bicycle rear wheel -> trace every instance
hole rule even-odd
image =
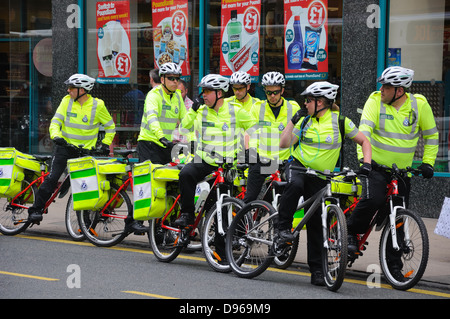
[[[175,204],[174,208],[163,222],[163,218],[154,219],[150,220],[150,229],[148,234],[150,245],[155,256],[159,261],[166,262],[170,262],[178,256],[184,247],[184,246],[178,244],[180,238],[181,232],[165,228],[162,226],[169,226],[177,219],[181,207],[178,201],[175,203],[175,196],[168,195],[167,200],[167,207],[171,207]]]
[[[133,206],[129,197],[124,190],[121,190],[116,198],[104,212],[110,216],[104,216],[99,212],[102,210],[91,210],[77,211],[77,215],[82,232],[91,243],[100,247],[110,247],[118,244],[129,234],[125,232],[125,218],[131,214],[133,210]],[[111,184],[111,194],[116,194],[119,188],[117,185]]]
[[[15,235],[20,233],[26,230],[31,223],[28,220],[28,208],[32,206],[35,200],[37,192],[37,188],[33,183],[30,188],[14,201],[18,204],[27,207],[25,208],[11,206],[11,202],[12,198],[6,198],[4,197],[0,198],[0,232],[4,235]],[[21,189],[23,190],[29,186],[30,182],[26,180],[23,180]]]
[[[73,194],[69,194],[68,203],[67,201],[65,216],[65,221],[66,229],[70,237],[75,241],[82,241],[86,238],[81,229],[79,225],[79,223],[76,211],[73,210],[72,195]]]
[[[391,286],[396,289],[403,290],[409,289],[416,285],[423,275],[427,265],[429,253],[429,241],[427,231],[424,222],[415,212],[405,209],[400,209],[397,213],[395,222],[397,237],[397,243],[401,250],[397,251],[393,248],[392,238],[389,223],[385,226],[382,232],[380,240],[379,251],[380,264],[386,279]]]
[[[328,289],[332,291],[337,291],[343,283],[347,264],[347,229],[345,216],[340,208],[335,205],[328,205],[326,215],[326,226],[324,230],[324,246],[322,252],[323,271],[325,283]]]
[[[225,240],[226,232],[231,221],[227,220],[230,213],[233,217],[244,205],[243,201],[236,198],[228,197],[223,199],[221,211],[223,228],[225,232],[224,236],[218,233],[218,222],[217,217],[218,209],[217,204],[212,207],[208,213],[204,221],[204,226],[201,235],[203,252],[208,263],[215,271],[222,272],[230,272],[231,269],[227,260],[225,250]]]
[[[227,258],[233,272],[240,277],[247,278],[252,278],[261,274],[269,267],[274,258],[273,248],[274,232],[274,218],[277,214],[272,205],[262,200],[256,200],[245,205],[238,213],[233,220],[228,230],[225,243]]]

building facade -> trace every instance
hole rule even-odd
[[[358,124],[361,110],[369,94],[378,89],[376,79],[388,65],[401,65],[415,70],[415,80],[410,92],[424,94],[433,108],[440,134],[440,146],[435,168],[437,176],[430,180],[413,177],[412,207],[426,217],[438,217],[444,197],[449,193],[449,164],[450,61],[449,54],[450,24],[450,0],[228,0],[216,1],[194,0],[117,0],[113,1],[77,0],[7,0],[7,9],[0,13],[0,146],[13,146],[27,153],[51,153],[53,146],[48,133],[49,122],[66,91],[64,82],[72,73],[85,73],[99,80],[91,94],[104,100],[117,125],[117,134],[113,147],[133,147],[136,143],[145,94],[150,90],[149,71],[168,59],[180,63],[190,98],[197,95],[199,79],[209,73],[229,74],[238,68],[252,74],[252,96],[265,98],[258,80],[267,71],[279,71],[287,77],[285,97],[303,103],[299,93],[313,81],[321,79],[340,85],[339,103],[342,113]],[[357,167],[356,149],[352,143],[345,143],[344,166]],[[298,42],[303,60],[308,56],[308,64],[296,65],[294,46]],[[419,165],[423,148],[420,143],[415,158]]]

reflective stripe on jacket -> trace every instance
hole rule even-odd
[[[115,135],[115,124],[103,101],[103,100],[88,95],[88,100],[82,105],[77,101],[72,100],[68,94],[62,100],[51,121],[49,129],[51,139],[58,137],[62,137],[69,143],[77,146],[83,144],[85,149],[89,149],[96,146],[97,139],[100,125],[103,125],[105,130],[105,136],[102,142],[110,146]]]

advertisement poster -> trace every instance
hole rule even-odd
[[[287,80],[324,80],[328,78],[328,49],[327,0],[284,0],[285,50],[284,61],[285,59],[285,75]]]
[[[259,73],[259,47],[261,0],[222,0],[221,15],[221,44],[220,67],[220,74],[226,76],[231,76],[232,72],[241,71],[249,73],[252,78],[252,82],[257,82]]]
[[[155,66],[159,68],[163,64],[167,62],[173,62],[177,64],[182,68],[182,77],[188,79],[190,75],[188,41],[188,0],[152,0],[152,19],[154,28],[153,31]]]
[[[130,10],[129,1],[106,1],[104,2],[97,2],[96,7],[97,48],[97,52],[99,72],[97,82],[108,84],[114,83],[119,84],[124,84],[129,83],[130,72],[132,64],[131,57],[130,24]]]

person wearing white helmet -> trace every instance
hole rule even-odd
[[[78,152],[74,148],[66,147],[70,144],[75,146],[84,145],[83,147],[89,150],[96,147],[99,129],[102,124],[105,130],[105,135],[101,142],[101,149],[105,155],[109,155],[111,144],[115,135],[115,124],[102,99],[92,97],[89,93],[93,88],[95,83],[95,79],[84,74],[73,74],[64,83],[67,87],[67,95],[63,98],[52,119],[49,128],[50,136],[55,144],[53,152],[50,173],[41,186],[38,191],[35,202],[29,210],[29,220],[33,222],[40,222],[42,219],[43,208],[55,189],[58,181],[67,164],[67,160],[78,156]]]
[[[250,112],[252,106],[259,101],[259,99],[250,95],[249,91],[251,87],[251,77],[248,73],[241,71],[237,71],[232,74],[229,82],[234,94],[234,95],[228,98],[229,99],[241,105],[246,111]]]
[[[199,133],[195,154],[194,161],[187,164],[181,171],[179,175],[179,184],[181,199],[181,216],[174,224],[179,227],[185,227],[194,223],[194,200],[196,185],[206,176],[217,169],[218,163],[224,161],[233,162],[237,154],[239,143],[239,132],[248,130],[254,127],[256,122],[250,115],[236,103],[224,99],[226,93],[229,89],[229,79],[218,74],[209,74],[202,78],[199,87],[201,87],[204,104],[192,106],[181,123],[181,129],[188,129],[194,126]],[[225,259],[224,249],[219,254]]]
[[[424,178],[432,178],[434,174],[433,168],[438,151],[439,141],[439,136],[432,109],[424,95],[407,93],[413,82],[414,71],[403,67],[395,66],[384,70],[378,80],[381,85],[380,91],[376,91],[371,94],[365,104],[361,117],[359,129],[365,134],[372,144],[372,158],[376,163],[390,167],[395,163],[400,169],[412,166],[416,148],[418,144],[420,132],[423,137],[424,143],[422,162],[419,167]],[[374,169],[370,172],[366,187],[368,195],[362,193],[362,199],[348,220],[349,248],[349,253],[357,253],[356,234],[365,232],[374,214],[385,202],[385,192],[386,186],[390,181],[390,176],[386,173],[377,169],[375,164]],[[389,254],[391,271],[400,280],[406,280],[401,271],[403,266],[398,254],[392,251]],[[404,197],[408,209],[411,184],[411,177],[404,177],[399,185],[399,195]],[[361,151],[358,146],[357,151],[359,159],[361,156]]]
[[[289,148],[280,149],[279,142],[282,132],[292,117],[301,108],[296,101],[284,99],[282,95],[284,91],[285,80],[283,75],[278,72],[266,72],[262,78],[262,85],[266,94],[267,100],[261,100],[252,106],[251,113],[258,123],[258,128],[255,134],[249,139],[249,154],[248,158],[249,166],[247,184],[247,188],[243,202],[247,203],[256,199],[267,176],[273,173],[279,168],[279,164],[290,157]]]
[[[186,114],[186,110],[182,96],[178,86],[182,72],[180,66],[173,62],[169,62],[160,66],[159,72],[161,84],[153,88],[147,95],[144,104],[144,109],[138,141],[137,151],[139,156],[139,161],[151,160],[152,163],[161,164],[166,164],[172,161],[172,151],[173,145],[172,136],[178,122],[182,120]]]
[[[294,237],[291,231],[293,218],[300,196],[307,200],[326,185],[326,181],[318,177],[307,175],[300,171],[290,168],[294,166],[311,168],[322,171],[335,169],[344,137],[347,137],[362,146],[365,173],[370,170],[371,156],[371,146],[368,140],[349,118],[340,119],[339,108],[335,102],[338,86],[325,81],[312,83],[302,94],[306,97],[305,102],[307,114],[301,110],[296,113],[289,122],[283,132],[280,141],[280,147],[291,147],[292,159],[286,169],[286,176],[287,184],[280,200],[279,213],[279,220],[277,226],[277,244],[282,246],[293,241]],[[311,274],[311,283],[315,285],[324,285],[322,269],[322,228],[320,212],[316,212],[307,223],[307,255],[308,263]]]

